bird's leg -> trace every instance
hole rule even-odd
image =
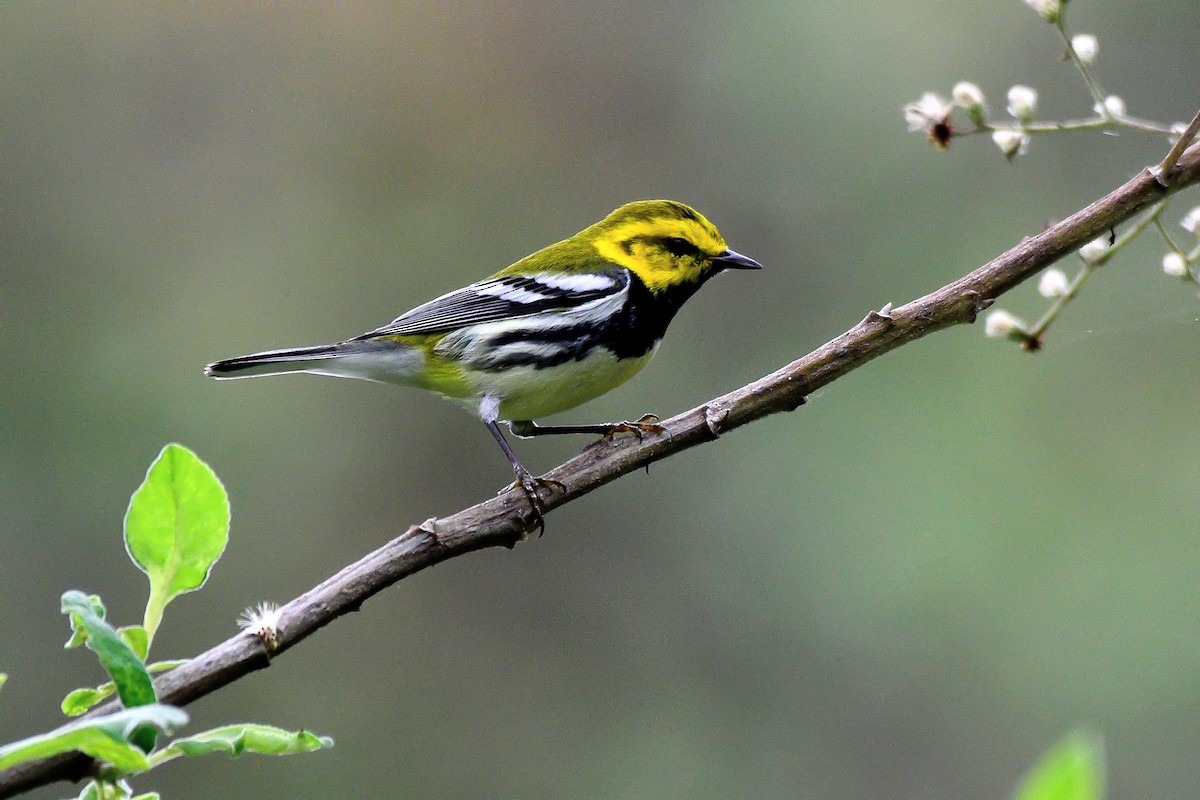
[[[484,423],[498,442],[514,469],[516,480],[502,491],[502,493],[518,487],[522,489],[528,498],[534,511],[534,523],[539,530],[539,537],[545,532],[544,510],[539,491],[541,489],[565,491],[565,485],[557,481],[536,477],[523,466],[503,436],[495,420],[484,419]]]
[[[509,427],[514,435],[524,438],[542,435],[565,434],[593,434],[600,435],[607,439],[611,439],[620,434],[628,433],[636,435],[640,440],[649,435],[671,434],[666,428],[658,423],[660,418],[653,414],[647,414],[635,421],[627,421],[578,425],[557,425],[549,426],[539,425],[531,420],[519,420],[510,422]]]

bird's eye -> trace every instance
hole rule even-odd
[[[670,253],[675,256],[699,256],[699,248],[688,240],[680,237],[668,237],[663,240],[663,247]]]

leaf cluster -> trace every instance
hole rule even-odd
[[[0,746],[0,770],[71,751],[79,751],[96,760],[98,766],[78,797],[83,800],[152,800],[158,793],[133,794],[128,779],[175,759],[223,752],[235,758],[245,752],[273,755],[289,755],[331,747],[333,740],[304,731],[294,732],[256,723],[226,725],[159,745],[159,736],[170,737],[189,721],[183,709],[159,703],[151,676],[187,662],[179,660],[148,662],[149,651],[168,604],[178,596],[201,588],[228,543],[230,508],[225,489],[211,469],[185,446],[168,444],[150,466],[145,479],[132,496],[125,519],[124,543],[131,560],[148,576],[150,587],[142,624],[114,627],[107,619],[107,609],[99,596],[72,589],[63,594],[60,607],[72,626],[67,649],[84,646],[95,654],[110,680],[99,686],[77,688],[64,698],[60,707],[66,716],[81,716],[115,693],[124,709],[112,714],[87,716],[48,732]],[[0,687],[7,678],[0,672]]]

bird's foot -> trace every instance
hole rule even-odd
[[[659,416],[652,414],[647,414],[634,421],[625,421],[609,424],[603,434],[603,438],[610,441],[620,434],[633,434],[641,441],[648,435],[671,435],[668,429],[659,423]]]
[[[550,479],[536,477],[522,467],[516,471],[516,480],[502,490],[500,494],[519,488],[524,492],[530,503],[533,511],[531,527],[537,527],[539,538],[545,533],[544,506],[541,496],[541,491],[554,492],[566,492],[566,487],[563,483]]]

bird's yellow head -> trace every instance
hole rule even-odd
[[[629,269],[655,294],[686,285],[697,286],[709,277],[725,269],[759,269],[758,263],[729,249],[715,226],[689,206],[674,201],[652,200],[629,203],[615,210],[603,220],[581,233],[604,259]]]

